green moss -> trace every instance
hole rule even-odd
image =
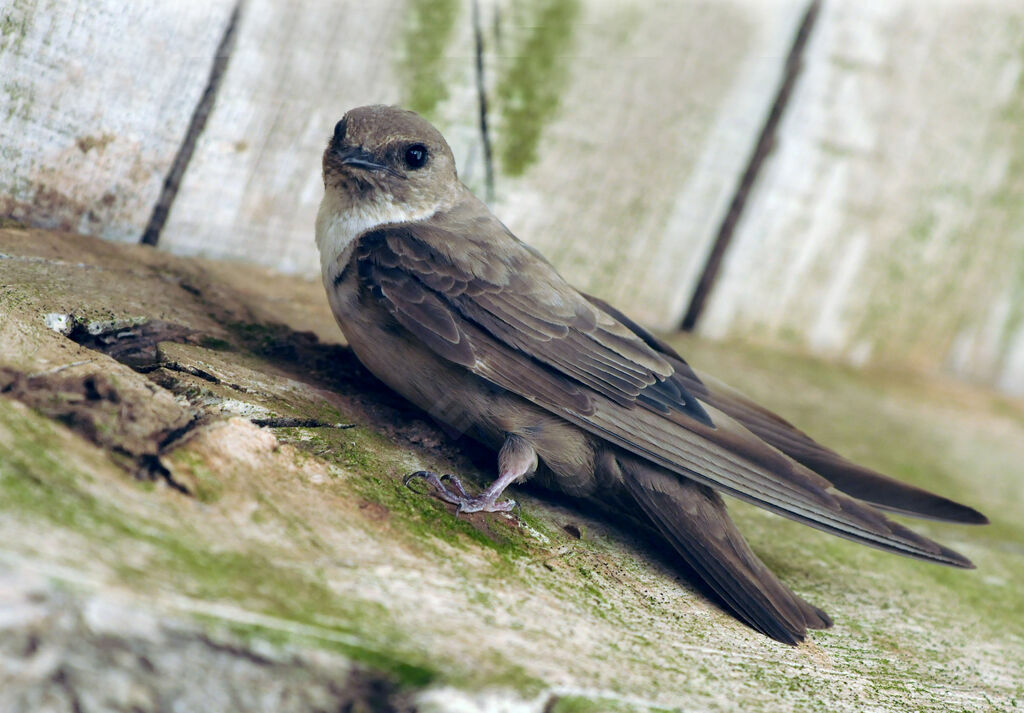
[[[265,354],[274,350],[281,341],[286,338],[290,330],[282,325],[278,325],[244,322],[231,322],[224,325],[233,335],[240,340],[245,347],[258,354]]]
[[[12,13],[9,11],[0,16],[0,50],[5,51],[11,48],[18,49],[26,34],[28,25],[25,17],[15,18]]]
[[[669,709],[629,703],[607,698],[593,698],[574,695],[560,697],[544,709],[549,713],[669,713]]]
[[[254,510],[251,516],[253,522],[259,524],[265,524],[273,520],[284,525],[285,530],[294,541],[304,543],[321,552],[329,551],[330,547],[326,545],[316,532],[304,518],[278,506],[275,500],[258,491],[253,494],[260,507]]]
[[[522,175],[535,161],[544,128],[557,114],[562,93],[569,75],[568,68],[575,22],[579,12],[579,0],[529,0],[513,5],[511,23],[522,30],[513,37],[514,46],[501,53],[511,58],[500,66],[497,80],[495,102],[500,119],[497,140],[497,148],[503,170],[510,176]]]
[[[31,118],[31,110],[35,100],[35,93],[33,87],[13,81],[7,81],[2,84],[3,92],[6,96],[8,108],[7,113],[7,118],[10,119],[16,116],[22,119],[27,120]]]
[[[448,92],[444,79],[445,51],[449,45],[460,9],[459,0],[408,0],[403,13],[404,25],[402,35],[403,54],[399,67],[399,73],[402,79],[404,92],[403,101],[405,106],[431,119],[438,104],[448,97]]]
[[[323,641],[353,659],[390,672],[409,685],[423,685],[435,677],[435,671],[422,656],[402,651],[402,637],[382,605],[335,595],[326,585],[307,574],[273,564],[262,552],[213,550],[178,524],[172,528],[150,520],[141,522],[81,489],[82,473],[70,467],[61,448],[55,448],[54,427],[36,414],[24,419],[11,412],[11,406],[0,399],[0,417],[19,447],[3,451],[3,471],[0,480],[0,511],[78,533],[99,546],[91,555],[107,563],[120,579],[143,591],[166,587],[199,600],[232,602],[250,611],[313,627],[324,632]],[[135,553],[147,552],[145,563],[122,558],[119,554],[127,543]],[[273,628],[257,627],[262,635],[273,636]],[[278,630],[281,639],[294,637]]]
[[[200,340],[199,344],[203,347],[215,351],[231,351],[234,347],[226,340],[209,336],[203,336]]]
[[[490,559],[493,576],[510,576],[515,571],[514,560],[519,556],[525,556],[533,548],[527,534],[518,529],[514,522],[499,516],[494,517],[458,515],[450,510],[448,505],[430,495],[426,487],[414,483],[412,488],[403,485],[401,472],[390,475],[365,474],[351,481],[352,488],[366,500],[384,506],[393,518],[401,521],[405,537],[419,546],[429,546],[433,539],[458,548],[483,547],[497,555]]]
[[[515,561],[536,554],[537,543],[533,536],[514,521],[498,516],[456,515],[446,503],[430,495],[428,487],[415,481],[410,489],[402,483],[403,478],[411,469],[407,452],[381,434],[360,428],[342,431],[327,429],[280,429],[277,435],[280,439],[353,473],[353,477],[345,479],[343,486],[368,502],[382,506],[402,526],[391,531],[414,547],[435,549],[435,541],[460,548],[483,547],[497,556],[490,558],[492,576],[511,576],[515,571]],[[525,513],[520,516],[525,525],[546,536],[550,529],[539,519]],[[462,477],[467,488],[475,487],[471,477]]]
[[[390,673],[397,684],[403,687],[413,689],[425,687],[442,677],[433,667],[413,663],[383,651],[340,640],[329,635],[320,636],[293,632],[284,632],[272,626],[262,626],[258,624],[244,624],[237,622],[226,622],[220,619],[199,616],[214,625],[225,628],[240,638],[257,643],[268,642],[283,646],[303,643],[327,650],[332,650],[360,663],[379,671]]]
[[[192,494],[201,502],[209,504],[218,501],[224,493],[224,486],[220,479],[206,466],[201,458],[186,449],[178,449],[173,456],[173,460],[186,467],[194,478]]]
[[[7,229],[22,230],[28,227],[21,221],[8,216],[0,216],[0,229]]]
[[[909,235],[914,242],[921,243],[927,242],[935,230],[938,224],[938,219],[934,212],[930,211],[920,216],[909,226]]]
[[[40,417],[24,418],[3,418],[18,444],[18,451],[3,454],[3,475],[0,479],[0,510],[81,534],[100,547],[95,556],[109,566],[121,580],[140,592],[166,588],[200,601],[230,602],[248,611],[309,627],[309,634],[257,624],[215,620],[238,633],[282,643],[305,639],[319,647],[335,650],[358,662],[389,673],[406,686],[422,686],[440,677],[431,660],[403,648],[404,636],[395,628],[384,605],[338,596],[314,574],[275,564],[270,553],[252,550],[220,550],[209,546],[180,523],[169,525],[149,520],[143,522],[86,492],[81,486],[82,473],[70,466],[53,443],[53,426]],[[460,547],[483,546],[497,554],[490,576],[512,575],[512,558],[533,546],[528,536],[511,523],[498,519],[481,532],[468,518],[452,516],[438,500],[406,489],[397,476],[386,475],[400,468],[395,450],[381,435],[358,433],[348,447],[337,448],[337,462],[372,469],[338,484],[386,506],[393,521],[400,520],[410,540],[422,543],[437,539]],[[496,660],[482,670],[466,672],[446,666],[444,676],[472,686],[514,685],[517,690],[540,690],[542,683],[515,666]],[[285,521],[291,530],[302,526],[263,499],[259,500],[266,516]],[[135,553],[146,552],[144,560],[119,556],[125,546]],[[202,469],[180,452],[174,456],[187,462],[194,473]],[[332,432],[335,437],[352,440],[351,432]],[[374,474],[374,468],[383,468],[385,475]]]

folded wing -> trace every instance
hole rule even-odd
[[[648,332],[603,300],[587,295],[589,300],[629,327],[671,363],[687,389],[701,401],[722,411],[738,421],[761,439],[825,478],[841,491],[881,509],[905,515],[966,524],[984,524],[989,521],[983,514],[974,509],[922,489],[894,479],[852,462],[815,441],[781,417],[753,401],[734,389],[707,375],[696,372],[668,345]]]
[[[549,264],[511,235],[496,219],[481,225],[478,210],[472,206],[464,214],[436,216],[430,221],[375,231],[361,237],[357,255],[360,279],[383,299],[396,320],[436,353],[663,468],[833,534],[917,558],[963,567],[972,566],[966,558],[885,518],[880,512],[837,490],[832,483],[762,440],[724,410],[702,405],[691,390],[708,395],[707,386],[672,352],[659,349],[609,311],[593,304],[568,285]]]

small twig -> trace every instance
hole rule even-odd
[[[252,423],[260,427],[281,428],[299,427],[310,428],[333,428],[342,430],[347,429],[354,428],[357,424],[328,423],[315,419],[304,419],[288,417],[270,417],[272,418],[251,419]]]

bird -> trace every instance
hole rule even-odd
[[[606,302],[573,288],[538,251],[515,236],[459,179],[453,154],[439,130],[418,114],[395,106],[371,105],[351,109],[337,122],[321,159],[325,191],[315,222],[323,283],[333,314],[356,357],[379,380],[424,411],[497,452],[497,477],[482,493],[470,494],[456,475],[417,470],[404,479],[424,479],[435,494],[464,512],[510,512],[517,504],[504,496],[507,487],[534,477],[542,486],[642,521],[659,534],[737,619],[772,639],[795,646],[813,630],[833,626],[829,615],[791,591],[755,554],[728,515],[723,493],[828,533],[894,553],[953,567],[974,568],[966,557],[886,517],[888,512],[956,523],[986,524],[979,511],[852,463],[740,393],[691,367],[672,347]]]

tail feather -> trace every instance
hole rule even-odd
[[[639,459],[624,454],[617,457],[628,491],[639,507],[690,566],[740,619],[756,630],[782,643],[795,644],[804,639],[808,628],[822,629],[832,626],[832,620],[825,612],[803,600],[777,579],[752,551],[729,517],[722,499],[708,487],[670,474]]]

